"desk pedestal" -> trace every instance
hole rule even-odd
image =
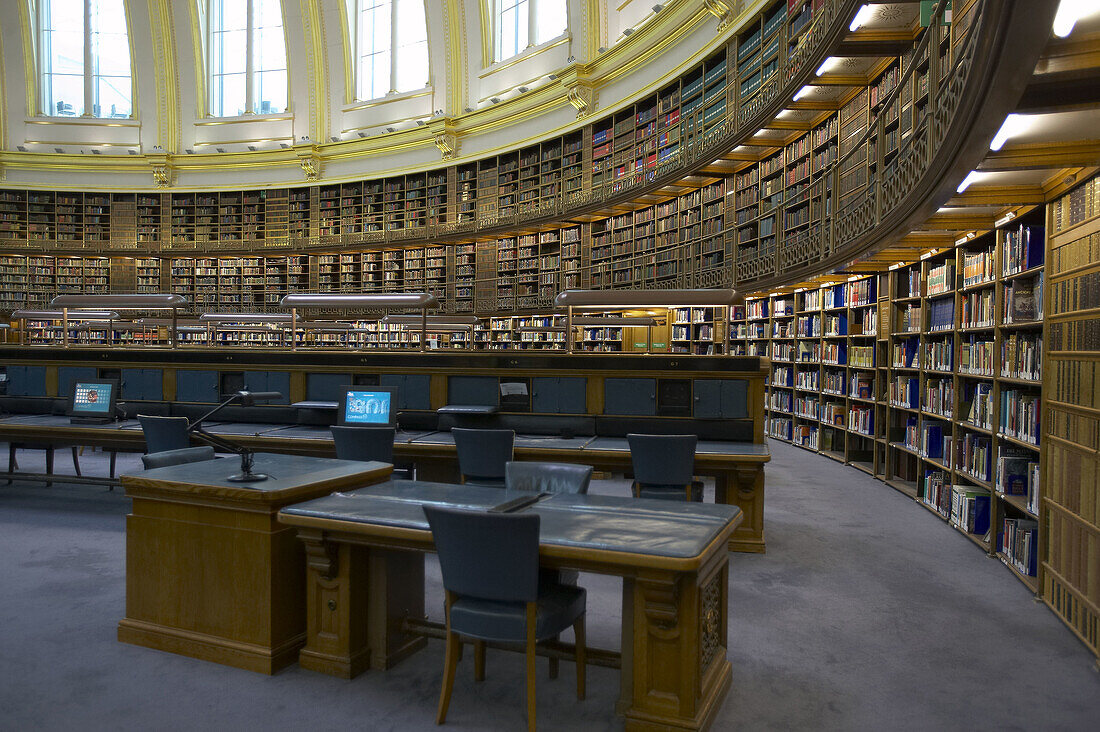
[[[282,484],[291,483],[285,490],[272,485],[250,491],[249,487],[203,484],[201,473],[185,483],[155,477],[170,469],[186,473],[187,464],[121,478],[133,503],[127,519],[126,615],[118,624],[118,640],[268,674],[295,662],[306,635],[305,553],[294,529],[276,521],[282,507],[341,489],[367,485],[388,479],[391,465],[284,456],[265,456]],[[299,467],[303,477],[292,483],[290,470]],[[218,459],[220,473],[225,473],[232,462]],[[214,468],[196,462],[193,473]],[[320,478],[309,477],[317,470]]]

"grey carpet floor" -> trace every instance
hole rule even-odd
[[[947,525],[900,494],[856,470],[790,446],[772,442],[774,459],[767,469],[766,555],[731,555],[729,645],[734,682],[717,720],[716,729],[931,730],[1096,730],[1100,716],[1100,677],[1086,648],[1004,568]],[[125,496],[96,486],[18,484],[0,487],[0,730],[216,730],[307,729],[432,730],[442,667],[443,643],[436,641],[394,670],[343,681],[291,667],[272,678],[116,642],[116,624],[124,613]],[[489,650],[487,681],[475,684],[469,655],[460,668],[446,730],[515,730],[525,728],[522,655]],[[538,720],[543,730],[598,730],[622,728],[612,711],[619,684],[617,671],[590,667],[588,700],[575,701],[573,664],[563,663],[559,680],[548,680],[543,660],[538,683]],[[605,648],[619,648],[620,581],[585,574],[580,581],[589,589],[588,643]],[[441,594],[437,564],[429,558],[427,587],[429,614],[440,618]],[[624,481],[598,481],[592,492],[628,495]],[[80,461],[88,473],[105,473],[103,456],[86,454]],[[40,466],[42,453],[20,453],[23,470]],[[120,470],[136,470],[137,456],[120,456]],[[58,453],[58,470],[68,470],[68,455]]]

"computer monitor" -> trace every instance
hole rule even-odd
[[[118,380],[94,379],[86,379],[75,381],[68,406],[68,413],[73,423],[84,422],[106,422],[115,420],[116,406],[119,388]]]
[[[397,387],[367,386],[345,387],[344,397],[339,407],[339,417],[338,424],[349,426],[382,426],[397,427]]]

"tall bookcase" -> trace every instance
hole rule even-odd
[[[985,552],[1000,559],[1032,592],[1040,593],[1038,573],[1041,362],[1043,338],[1044,222],[1041,208],[1011,220],[986,236],[963,238],[953,247],[928,253],[915,263],[842,279],[823,277],[817,285],[747,298],[744,322],[733,321],[731,349],[772,358],[766,396],[768,434],[862,470],[909,496],[961,531]],[[1093,227],[1100,232],[1100,203]],[[1097,470],[1087,474],[1095,484]]]
[[[1043,599],[1092,650],[1100,656],[1100,181],[1095,177],[1050,206],[1048,252],[1049,285],[1045,293],[1048,322],[1047,353],[1043,365],[1043,382],[1046,389],[1046,407],[1043,422],[1043,499],[1041,509]]]

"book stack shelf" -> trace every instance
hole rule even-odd
[[[993,233],[962,238],[954,247],[927,253],[916,263],[891,267],[887,272],[855,275],[845,281],[827,280],[817,286],[747,298],[743,330],[735,320],[730,349],[772,358],[767,394],[768,435],[839,460],[878,478],[949,522],[989,554],[997,557],[1033,592],[1040,593],[1036,561],[1040,522],[1040,450],[1047,464],[1076,465],[1063,451],[1049,461],[1052,440],[1039,443],[1044,330],[1041,302],[1045,287],[1043,210],[1038,209],[1005,221]],[[1086,392],[1090,406],[1083,411],[1067,410],[1066,415],[1100,414],[1099,388]],[[1096,217],[1074,231],[1100,231],[1100,193],[1097,197]],[[1097,320],[1095,307],[1073,306],[1073,318]],[[1099,472],[1094,459],[1082,480],[1093,487]],[[1095,458],[1097,432],[1083,434]],[[1088,243],[1100,261],[1100,233]],[[1100,263],[1094,263],[1070,271],[1100,272]],[[1060,475],[1058,485],[1072,483]]]
[[[1044,295],[1048,322],[1047,348],[1042,367],[1046,411],[1042,424],[1043,495],[1039,525],[1042,598],[1094,653],[1100,656],[1100,426],[1100,218],[1100,182],[1096,176],[1050,205],[1048,220],[1048,248],[1046,256],[1049,284]],[[1021,548],[1021,532],[1028,532],[1031,523],[1010,525],[1005,521],[1002,546]],[[1034,549],[1034,539],[1027,548]]]
[[[722,340],[720,332],[726,326],[720,321],[721,309],[711,307],[685,307],[669,310],[671,328],[669,342],[669,352],[702,355],[715,352],[715,343]]]

